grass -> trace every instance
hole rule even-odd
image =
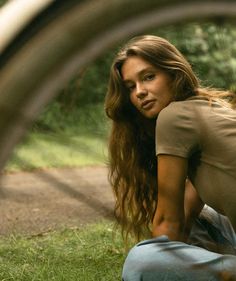
[[[84,228],[50,232],[44,235],[31,237],[16,235],[12,235],[8,237],[0,237],[0,281],[7,281],[11,280],[24,281],[67,281],[72,280],[95,281],[116,281],[121,279],[121,272],[123,263],[126,255],[120,233],[113,237],[113,227],[112,223],[105,221],[89,225]],[[106,124],[96,122],[101,111],[101,105],[96,108],[85,108],[83,113],[78,116],[75,114],[71,114],[66,118],[60,118],[60,113],[55,107],[55,112],[51,118],[51,111],[48,112],[46,118],[44,116],[43,128],[34,128],[25,138],[23,142],[16,147],[11,158],[5,167],[5,171],[31,170],[40,168],[61,167],[70,167],[90,165],[98,165],[105,164],[107,155],[106,148],[106,142],[107,128]],[[59,121],[51,126],[53,119]]]
[[[125,256],[124,244],[118,232],[114,240],[112,233],[113,225],[109,222],[103,222],[90,225],[83,229],[68,229],[52,232],[45,235],[33,237],[16,236],[4,237],[0,237],[0,281],[14,280],[21,281],[67,281],[71,280],[96,281],[114,281],[121,280],[121,271]],[[91,134],[88,132],[78,133],[73,130],[68,129],[65,131],[58,131],[54,133],[46,134],[38,131],[30,133],[26,138],[16,149],[6,168],[7,171],[28,170],[39,168],[81,166],[93,164],[98,164],[100,165],[106,161],[105,138],[102,134]]]
[[[121,273],[122,267],[125,257],[125,251],[123,247],[123,243],[119,232],[113,240],[113,225],[109,222],[104,221],[100,223],[90,225],[83,229],[69,229],[59,232],[52,232],[41,236],[30,238],[31,237],[12,236],[8,238],[2,238],[0,241],[0,280],[35,281],[41,281],[51,280],[62,281],[66,280],[105,281],[116,281],[121,279]]]
[[[107,154],[106,149],[106,141],[104,137],[98,135],[69,133],[70,132],[59,132],[47,134],[38,132],[33,132],[28,135],[24,142],[17,146],[10,160],[5,167],[5,171],[10,171],[29,170],[41,168],[60,167],[74,167],[90,165],[101,165],[106,163],[106,158]]]
[[[103,105],[99,104],[93,106],[89,105],[78,111],[73,111],[66,114],[61,112],[56,103],[50,110],[45,111],[25,138],[15,149],[12,156],[5,167],[5,171],[31,170],[40,168],[63,167],[76,167],[90,165],[99,165],[106,164],[107,154],[106,143],[107,145],[108,123],[104,115]]]

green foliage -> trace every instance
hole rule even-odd
[[[8,2],[8,0],[0,0],[0,7],[4,5],[4,4]]]
[[[99,58],[93,63],[83,70],[75,77],[71,81],[65,88],[57,97],[57,101],[61,106],[63,110],[70,110],[73,108],[80,108],[87,104],[92,105],[104,102],[104,97],[106,93],[109,76],[110,65],[114,55],[114,50],[111,50]]]
[[[12,156],[5,167],[5,171],[29,170],[41,168],[62,167],[75,167],[89,165],[103,165],[107,163],[107,151],[106,147],[107,139],[107,135],[109,127],[104,115],[103,104],[97,104],[93,105],[89,104],[79,109],[74,108],[70,112],[61,110],[57,101],[47,107],[23,142],[16,147]]]
[[[49,280],[64,281],[68,280],[105,281],[113,281],[120,280],[121,276],[121,271],[125,256],[121,237],[117,234],[114,240],[112,233],[113,224],[106,222],[88,225],[85,229],[71,229],[58,232],[53,232],[37,237],[18,237],[12,236],[9,238],[0,238],[0,280],[37,281],[45,281]]]
[[[165,28],[160,31],[154,32],[157,35],[165,37],[169,40],[185,55],[192,65],[194,70],[202,81],[202,84],[206,86],[212,86],[217,88],[228,89],[234,91],[236,88],[235,74],[236,74],[236,29],[233,25],[226,23],[218,25],[211,23],[198,24],[196,23],[192,23],[182,26],[172,26]]]
[[[54,167],[66,165],[72,166],[89,163],[93,162],[91,155],[94,159],[94,163],[98,163],[98,159],[96,155],[102,155],[94,151],[94,147],[98,147],[93,140],[94,139],[103,146],[102,152],[106,151],[105,147],[106,145],[105,140],[109,128],[103,107],[104,98],[106,93],[110,67],[115,53],[118,47],[117,46],[98,59],[77,75],[71,81],[52,103],[47,106],[34,125],[32,134],[36,134],[31,138],[28,138],[29,142],[24,144],[15,152],[10,166],[18,169],[25,160],[28,163],[22,165],[28,169],[45,165],[45,167]],[[154,34],[167,38],[185,55],[192,65],[194,70],[202,81],[202,85],[232,90],[236,91],[236,82],[235,78],[236,70],[236,28],[228,23],[218,25],[211,23],[198,24],[196,23],[190,23],[182,26],[171,26],[148,32]],[[67,156],[74,155],[78,158],[84,159],[88,150],[94,152],[88,155],[89,161],[84,160],[80,162]],[[33,143],[37,145],[31,146],[41,152],[44,146],[46,152],[41,154],[37,152],[33,153],[31,149],[27,150]],[[42,140],[42,133],[46,136],[43,141],[44,145],[38,147],[38,143],[35,139]],[[60,156],[67,161],[53,161]],[[59,148],[61,147],[61,151],[52,148],[52,143]],[[49,151],[57,153],[56,157],[52,155]],[[85,143],[92,145],[91,150]],[[62,148],[60,139],[64,139]],[[79,152],[83,154],[76,154],[72,150]],[[36,158],[34,154],[40,155],[42,156]],[[46,144],[46,138],[49,143],[48,147]],[[26,164],[35,161],[35,164]],[[77,148],[73,145],[77,143]],[[71,146],[71,151],[67,148]],[[71,138],[74,140],[72,145]],[[45,163],[42,159],[46,159]],[[68,164],[70,160],[72,164]],[[23,162],[18,159],[24,160]]]
[[[235,78],[236,70],[236,28],[228,23],[218,25],[211,23],[198,24],[196,23],[191,23],[180,26],[171,26],[148,32],[154,34],[167,38],[185,55],[192,65],[194,70],[201,80],[203,85],[208,86],[225,89],[236,90],[236,84]],[[87,122],[88,127],[95,125],[96,129],[99,125],[100,116],[102,118],[100,124],[104,124],[105,117],[100,114],[96,117],[97,110],[96,105],[103,103],[107,88],[110,66],[117,48],[117,46],[99,58],[76,76],[71,81],[59,95],[40,118],[40,123],[54,129],[59,128],[64,129],[69,126],[76,123],[79,127],[82,122]],[[89,113],[94,112],[94,119],[89,124],[85,112],[89,105]],[[91,106],[95,106],[95,112]]]
[[[73,106],[70,110],[64,109],[58,101],[56,101],[46,107],[43,113],[39,118],[35,124],[33,130],[45,132],[55,132],[64,131],[72,132],[80,134],[87,133],[92,133],[98,135],[105,136],[108,130],[108,126],[105,115],[103,103],[96,103],[92,104],[90,103],[77,106]]]

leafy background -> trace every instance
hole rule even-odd
[[[206,23],[202,24],[194,23],[190,23],[185,25],[175,27],[171,26],[157,30],[146,32],[164,37],[170,41],[185,55],[192,65],[194,70],[201,80],[203,85],[224,89],[236,90],[236,82],[235,78],[236,70],[236,28],[228,23],[220,24]],[[67,124],[72,122],[71,117],[79,113],[79,120],[84,121],[83,114],[88,115],[93,119],[95,127],[100,128],[100,121],[104,122],[102,115],[104,97],[106,92],[110,66],[115,53],[119,46],[117,46],[112,50],[108,50],[106,54],[99,58],[76,76],[71,81],[52,103],[48,107],[40,118],[40,122],[54,128],[58,127],[65,128]],[[60,122],[55,125],[54,119],[58,121],[58,116],[62,116]],[[90,116],[92,106],[95,110],[93,112],[95,116]],[[98,114],[99,118],[94,118]]]
[[[104,99],[107,89],[107,84],[109,77],[109,71],[111,63],[116,52],[124,42],[121,42],[108,51],[75,75],[70,81],[58,94],[56,98],[45,108],[33,125],[27,136],[24,140],[16,149],[11,159],[7,169],[15,168],[18,169],[22,168],[27,169],[36,168],[42,166],[48,167],[53,166],[78,166],[84,163],[76,159],[81,158],[86,159],[88,150],[92,152],[91,159],[96,157],[96,161],[89,160],[84,164],[102,163],[106,162],[106,141],[109,130],[109,123],[104,113]],[[236,70],[236,27],[229,22],[225,21],[217,22],[209,22],[199,23],[195,22],[172,26],[168,26],[147,31],[146,33],[153,34],[164,37],[174,44],[187,58],[200,79],[203,85],[236,91],[236,82],[235,78]],[[6,1],[0,0],[0,5],[3,5]],[[32,154],[33,149],[38,152]]]

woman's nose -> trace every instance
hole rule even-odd
[[[137,84],[136,87],[136,94],[138,98],[142,98],[146,96],[147,95],[147,91],[145,87],[141,84]]]

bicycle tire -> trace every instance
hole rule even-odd
[[[105,51],[120,41],[154,27],[159,27],[170,24],[179,24],[188,21],[198,21],[207,19],[214,20],[235,20],[236,14],[236,4],[234,0],[219,1],[183,0],[158,1],[154,0],[113,0],[109,1],[103,0],[76,0],[68,0],[66,1],[56,1],[44,9],[7,44],[0,57],[0,108],[1,112],[0,127],[0,169],[2,169],[14,147],[20,140],[42,109],[58,92],[60,88],[66,84],[73,75]]]

